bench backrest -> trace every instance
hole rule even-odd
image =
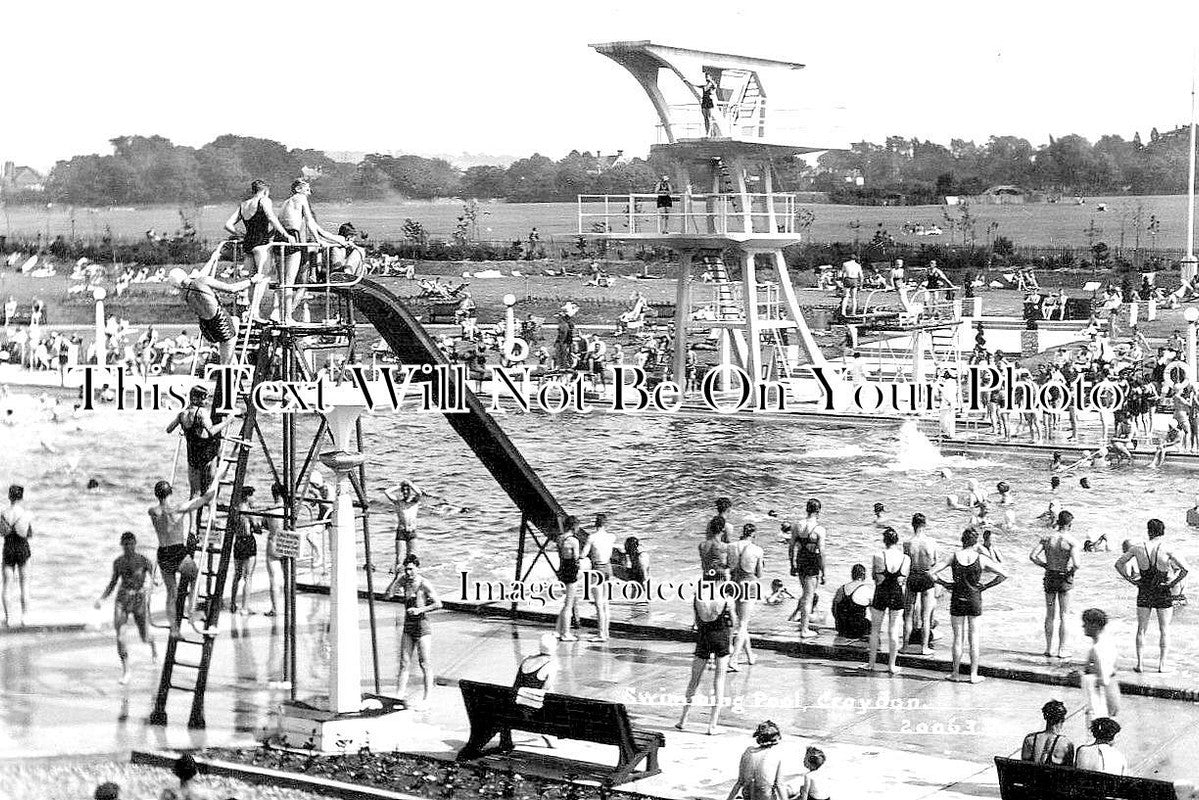
[[[1070,767],[1040,764],[996,756],[995,761],[999,778],[1001,800],[1126,800],[1177,800],[1173,783],[1156,779],[1115,775]]]
[[[542,733],[563,738],[613,745],[626,749],[633,748],[632,726],[624,706],[617,703],[550,693],[545,694],[543,708],[535,709],[515,704],[516,688],[482,683],[463,679],[459,683],[468,716],[473,724],[477,721],[534,733]]]

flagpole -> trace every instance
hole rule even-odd
[[[1195,51],[1192,53],[1192,73],[1189,166],[1187,228],[1186,255],[1182,264],[1182,278],[1184,283],[1195,280],[1197,260],[1194,253],[1195,188],[1196,168],[1196,119],[1195,111],[1196,107],[1195,78]]]

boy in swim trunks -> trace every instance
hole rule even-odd
[[[401,571],[400,567],[406,554],[416,554],[417,524],[419,509],[423,493],[421,489],[409,481],[402,481],[396,488],[384,491],[384,495],[392,503],[397,515],[397,523],[395,535],[395,559],[394,570],[398,575]]]
[[[1058,515],[1055,532],[1043,538],[1029,554],[1030,560],[1044,570],[1043,586],[1045,595],[1046,610],[1044,626],[1046,648],[1043,655],[1048,658],[1053,654],[1052,642],[1056,616],[1059,630],[1057,658],[1065,658],[1067,649],[1067,622],[1070,594],[1074,584],[1074,575],[1078,567],[1077,554],[1079,545],[1069,534],[1074,516],[1068,511],[1061,511]]]
[[[919,628],[921,639],[920,654],[931,655],[930,640],[933,614],[936,604],[936,584],[930,574],[938,559],[937,543],[927,535],[927,519],[923,513],[915,513],[912,518],[913,537],[905,544],[905,551],[912,559],[906,587],[904,622],[904,643],[910,642],[913,629]]]
[[[123,628],[128,619],[132,615],[142,641],[148,644],[153,658],[157,660],[156,644],[149,635],[148,626],[149,594],[153,585],[153,565],[148,558],[137,551],[137,538],[132,532],[126,531],[119,537],[123,553],[113,561],[112,577],[102,595],[95,601],[94,608],[99,609],[106,598],[117,588],[113,620],[118,653],[122,667],[121,685],[129,682],[128,651],[123,638]]]
[[[157,560],[167,592],[165,609],[170,622],[171,636],[178,636],[181,612],[176,603],[177,583],[177,574],[182,563],[189,555],[188,536],[190,528],[191,512],[207,505],[215,498],[217,487],[223,478],[222,473],[206,493],[176,507],[169,500],[173,491],[169,482],[161,480],[154,485],[154,494],[159,503],[147,510],[158,538]],[[223,473],[229,471],[227,466]]]

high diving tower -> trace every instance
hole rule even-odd
[[[825,361],[802,316],[783,255],[783,247],[799,242],[796,195],[775,191],[778,166],[801,155],[832,149],[776,141],[761,73],[803,69],[799,63],[664,46],[647,41],[617,41],[590,46],[628,70],[646,92],[659,118],[659,142],[651,148],[651,159],[669,165],[672,203],[668,213],[659,213],[656,194],[579,196],[579,233],[670,249],[678,255],[673,371],[675,382],[684,387],[690,325],[712,330],[723,365],[739,366],[754,380],[787,380]],[[714,281],[712,303],[700,314],[703,322],[693,323],[693,271],[698,261]],[[740,279],[731,281],[724,260],[731,257],[740,260]],[[705,120],[704,87],[711,80],[710,105]],[[681,103],[670,102],[668,94],[681,98]]]

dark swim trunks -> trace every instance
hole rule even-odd
[[[186,545],[182,544],[175,544],[157,548],[157,563],[164,573],[176,573],[184,559],[188,556],[188,549]]]
[[[731,650],[730,634],[731,626],[731,619],[726,611],[711,622],[697,620],[698,633],[694,657],[705,661],[714,655],[718,658],[728,657]]]
[[[907,589],[909,593],[917,593],[932,589],[936,585],[928,570],[919,570],[914,567],[911,571],[907,581]]]
[[[1066,572],[1055,570],[1046,570],[1043,580],[1043,586],[1046,594],[1054,594],[1068,591],[1073,588],[1073,574],[1070,572]]]
[[[232,340],[236,334],[231,317],[223,307],[218,306],[216,314],[212,318],[205,320],[199,320],[199,327],[204,339],[212,343],[219,344]]]
[[[4,567],[22,567],[31,557],[31,551],[27,539],[19,534],[9,532],[4,538],[2,554],[2,562]]]

